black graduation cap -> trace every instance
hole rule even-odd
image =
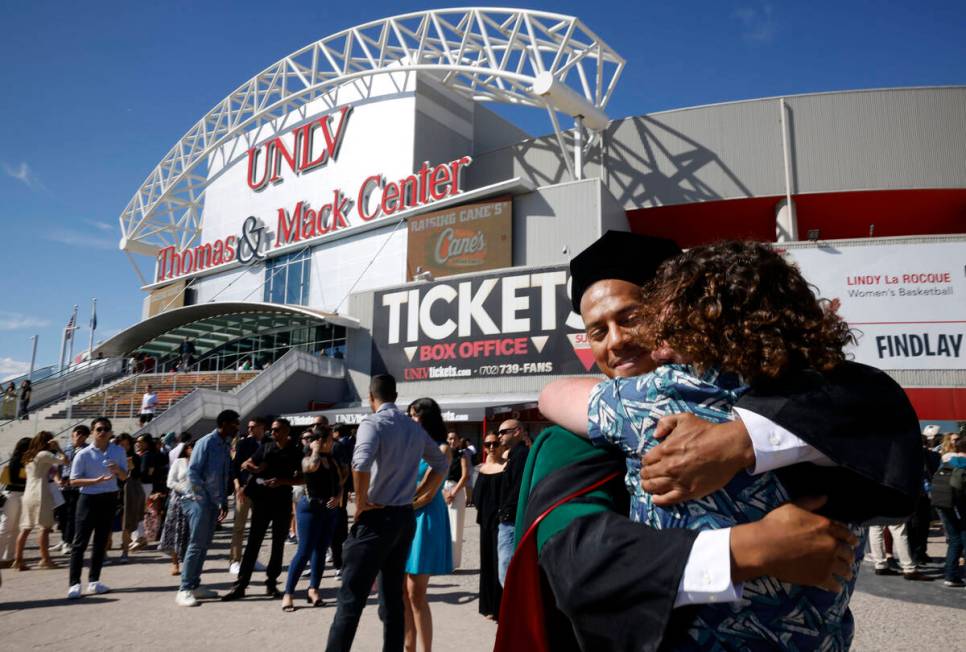
[[[640,285],[653,278],[659,265],[666,260],[680,253],[681,249],[671,240],[612,230],[607,232],[600,238],[572,259],[570,263],[572,282],[572,310],[580,315],[580,302],[585,291],[596,282],[605,279],[617,279]]]

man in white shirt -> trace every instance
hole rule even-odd
[[[139,422],[142,427],[154,418],[156,408],[158,401],[158,396],[154,391],[152,386],[148,385],[142,399],[139,417]]]

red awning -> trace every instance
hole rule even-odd
[[[904,388],[920,420],[966,420],[966,388]]]

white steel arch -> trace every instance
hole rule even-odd
[[[200,119],[170,150],[142,184],[120,216],[122,251],[153,255],[163,246],[189,247],[200,236],[203,194],[208,182],[205,167],[208,155],[238,135],[282,116],[338,86],[378,74],[417,72],[429,74],[455,91],[473,99],[547,108],[562,148],[564,144],[553,109],[588,119],[592,113],[598,126],[607,120],[604,112],[625,64],[624,59],[575,17],[546,12],[505,8],[455,8],[408,13],[367,23],[324,38],[290,54],[238,87]],[[560,102],[537,92],[546,92],[549,81],[564,100]],[[574,109],[575,102],[587,110]]]

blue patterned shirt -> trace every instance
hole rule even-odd
[[[701,376],[689,365],[667,365],[640,377],[607,380],[594,388],[589,403],[589,435],[594,445],[616,447],[625,455],[627,470],[625,481],[631,496],[631,519],[658,528],[719,529],[759,520],[768,512],[790,500],[786,490],[773,472],[756,475],[741,472],[723,488],[704,498],[665,508],[654,505],[650,495],[642,490],[640,479],[641,457],[658,443],[653,434],[658,420],[664,415],[688,412],[718,424],[733,419],[733,405],[747,388],[734,376],[711,370]],[[741,601],[698,607],[683,640],[673,642],[675,650],[848,650],[855,627],[848,604],[856,580],[849,581],[844,591],[834,594],[821,589],[783,583],[774,578],[764,577],[744,583]],[[856,577],[865,540],[860,540],[853,570]],[[860,528],[852,528],[854,533],[861,536]]]

